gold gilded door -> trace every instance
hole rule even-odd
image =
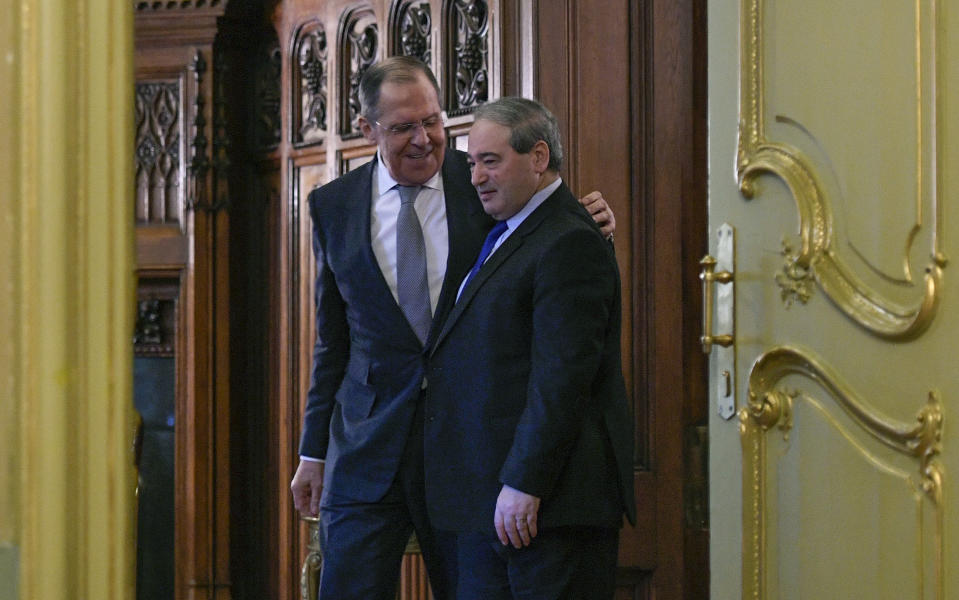
[[[959,223],[953,216],[959,193],[956,159],[959,149],[959,47],[945,32],[959,30],[959,15],[948,2],[933,0],[709,0],[709,250],[717,262],[704,262],[710,354],[710,414],[711,598],[959,599],[959,570],[945,567],[956,563],[957,517],[948,499],[959,461],[959,449],[950,435],[959,380],[954,340],[959,332],[959,288],[948,259],[956,254]]]

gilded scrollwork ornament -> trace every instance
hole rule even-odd
[[[941,403],[938,393],[930,391],[926,405],[918,412],[916,433],[906,444],[921,461],[922,489],[939,507],[942,503],[942,488],[943,478],[942,467],[938,460],[938,456],[941,452],[941,442],[943,415]]]
[[[850,389],[835,372],[810,352],[789,346],[780,346],[767,351],[756,360],[749,374],[748,401],[739,411],[739,428],[743,452],[743,598],[766,598],[764,573],[766,560],[767,474],[766,436],[773,427],[778,427],[787,438],[793,427],[793,416],[797,403],[815,400],[796,391],[785,391],[780,384],[788,376],[799,376],[814,383],[824,390],[832,402],[851,418],[852,422],[871,437],[902,455],[914,458],[917,462],[913,483],[926,497],[933,515],[937,534],[933,573],[938,583],[942,581],[942,556],[941,549],[943,470],[938,458],[941,452],[943,421],[942,403],[937,391],[931,391],[913,422],[898,422],[872,410],[867,403]]]
[[[814,288],[814,280],[810,269],[799,261],[798,254],[794,251],[790,242],[784,237],[782,241],[782,252],[784,259],[782,271],[776,274],[775,280],[780,289],[781,300],[788,310],[795,301],[805,305],[812,296]]]
[[[768,139],[766,131],[765,54],[763,16],[766,0],[743,0],[742,5],[742,21],[740,114],[736,169],[741,194],[748,199],[755,198],[759,192],[756,180],[762,175],[772,175],[781,179],[795,201],[799,215],[799,248],[788,252],[784,270],[775,277],[787,305],[808,298],[810,281],[814,281],[827,297],[852,320],[873,334],[887,339],[906,340],[919,336],[926,330],[938,311],[942,274],[948,260],[940,250],[940,205],[937,181],[930,186],[925,201],[931,202],[933,217],[927,225],[931,246],[922,284],[917,285],[916,299],[905,303],[894,300],[866,284],[837,253],[832,210],[812,160],[796,147],[784,142]],[[918,70],[935,79],[937,47],[932,43],[928,54],[916,59],[920,62],[928,60],[931,68]],[[927,154],[918,149],[920,168],[926,160],[934,170],[940,154],[934,142]],[[936,98],[934,94],[920,97],[918,101],[929,108],[931,129],[935,132]],[[918,36],[936,27],[917,16],[916,31]],[[907,244],[906,275],[910,273]]]
[[[317,600],[319,579],[323,561],[319,530],[319,519],[315,517],[301,517],[308,524],[309,540],[307,545],[308,553],[301,566],[300,587],[300,600]]]
[[[740,416],[741,420],[749,420],[764,431],[776,426],[787,435],[792,426],[792,408],[795,398],[799,395],[798,391],[777,390],[767,391],[758,396],[750,390],[749,399]]]

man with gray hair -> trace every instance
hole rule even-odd
[[[558,175],[563,157],[557,121],[541,103],[521,98],[504,98],[478,108],[469,137],[469,158],[473,182],[485,212],[496,220],[474,264],[459,286],[458,298],[429,352],[429,393],[426,400],[425,455],[426,494],[430,520],[435,528],[456,533],[459,600],[553,599],[557,600],[613,598],[619,534],[624,515],[635,522],[632,476],[632,420],[621,369],[620,342],[620,280],[611,247]]]
[[[424,398],[430,392],[424,358],[455,299],[456,290],[492,225],[469,182],[469,173],[463,153],[448,149],[437,82],[428,67],[412,57],[391,57],[371,66],[360,81],[361,131],[377,148],[376,159],[309,194],[316,262],[316,335],[311,382],[304,413],[299,465],[290,486],[295,506],[303,515],[319,515],[323,565],[320,578],[320,597],[332,600],[394,599],[400,563],[411,532],[416,531],[436,600],[452,598],[456,556],[436,534],[426,514],[423,475]],[[612,215],[601,198],[590,206],[604,226],[613,227]]]

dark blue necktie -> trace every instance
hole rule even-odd
[[[468,274],[461,288],[463,291],[489,256],[496,242],[508,228],[507,222],[505,221],[497,221],[488,234],[485,240],[478,257],[475,263]]]

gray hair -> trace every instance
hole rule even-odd
[[[394,83],[415,83],[419,74],[423,75],[433,87],[439,101],[440,95],[439,86],[434,75],[428,66],[417,58],[406,56],[393,56],[373,64],[362,75],[359,85],[359,98],[361,106],[361,114],[371,121],[375,121],[380,117],[378,104],[382,85],[387,82]]]
[[[511,129],[509,144],[517,152],[521,154],[529,153],[537,142],[542,141],[546,143],[550,154],[547,168],[554,171],[559,171],[563,161],[563,152],[558,122],[551,112],[539,102],[521,97],[505,97],[480,106],[474,112],[474,119],[490,121]]]

